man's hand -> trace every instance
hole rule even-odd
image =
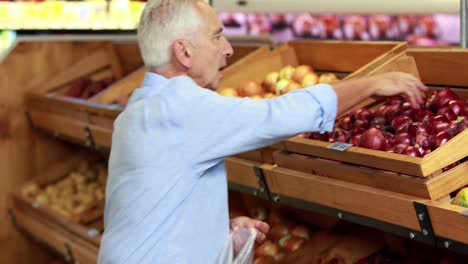
[[[269,225],[265,222],[249,218],[250,217],[241,216],[240,217],[232,218],[230,221],[230,226],[231,230],[234,230],[238,228],[253,228],[257,229],[257,233],[256,242],[260,244],[261,243],[266,239],[266,232],[267,234],[270,228]]]
[[[375,92],[374,95],[379,96],[384,96],[401,95],[410,102],[413,108],[419,109],[421,104],[423,103],[423,99],[421,93],[427,91],[428,89],[421,81],[412,75],[407,73],[399,72],[391,72],[373,76],[373,82],[372,84]]]
[[[407,99],[411,104],[413,108],[418,109],[423,102],[423,92],[427,91],[428,89],[422,82],[411,74],[400,72],[390,72],[371,76],[353,78],[334,83],[333,86],[338,98],[338,115],[343,113],[362,101],[371,96],[386,96],[401,95]]]

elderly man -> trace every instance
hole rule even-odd
[[[99,263],[215,263],[229,234],[230,228],[241,227],[252,227],[258,230],[257,242],[262,242],[269,228],[266,223],[244,217],[228,220],[227,181],[223,162],[225,157],[265,146],[306,131],[331,131],[336,116],[371,95],[385,96],[402,94],[417,108],[422,101],[421,92],[427,89],[420,81],[410,75],[402,73],[390,73],[373,77],[343,81],[333,85],[321,84],[292,92],[275,99],[255,100],[223,97],[209,89],[216,88],[222,76],[221,71],[233,50],[223,34],[223,28],[214,10],[202,0],[150,0],[144,9],[138,29],[138,40],[142,56],[148,71],[140,88],[134,92],[127,107],[115,122],[112,147],[110,158],[105,211],[105,231],[102,239]]]

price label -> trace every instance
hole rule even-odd
[[[468,210],[463,210],[465,211],[460,212],[461,215],[468,216]]]
[[[336,142],[332,144],[327,147],[327,148],[339,151],[344,151],[350,147],[354,145],[353,144],[338,142]]]

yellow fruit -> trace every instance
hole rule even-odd
[[[465,188],[464,188],[460,191],[458,193],[452,202],[452,204],[454,204],[460,206],[467,207],[468,209],[468,187],[467,187]]]

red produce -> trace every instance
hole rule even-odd
[[[356,121],[355,122],[351,124],[352,128],[359,128],[368,129],[370,126],[369,121],[368,121],[365,119],[356,119]]]
[[[278,225],[273,225],[267,236],[270,239],[273,241],[277,241],[283,237],[290,234],[290,229],[287,225],[283,224],[276,224]]]
[[[375,117],[385,117],[385,112],[387,108],[387,105],[381,105],[377,107],[375,111]]]
[[[351,137],[355,135],[361,134],[367,130],[361,127],[356,127],[358,128],[354,128],[350,131],[350,135]]]
[[[386,125],[386,121],[384,117],[381,116],[378,116],[374,117],[371,121],[371,122],[370,126],[373,127],[380,126],[382,127]]]
[[[355,146],[359,146],[359,142],[362,135],[363,134],[358,134],[351,136],[350,142],[349,143],[353,144]]]
[[[458,119],[457,118],[457,115],[447,106],[443,107],[437,112],[437,115],[444,115],[449,121]]]
[[[305,226],[294,226],[291,231],[291,235],[295,237],[304,238],[302,239],[308,240],[310,237],[309,229]]]
[[[344,117],[338,120],[338,127],[343,129],[348,130],[351,128],[351,117],[349,116],[345,116],[347,117]]]
[[[452,100],[448,102],[448,106],[457,116],[461,116],[466,114],[465,110],[465,106],[463,102],[460,100]]]
[[[405,115],[411,117],[413,119],[415,115],[417,110],[413,108],[412,107],[410,102],[404,102],[401,106],[399,113],[401,115]]]
[[[287,252],[293,252],[297,250],[303,245],[305,241],[303,238],[290,236],[289,235],[280,239],[278,243],[279,243],[280,247],[284,249]]]
[[[415,121],[426,123],[431,122],[434,116],[434,115],[431,111],[425,110],[420,110],[416,112],[415,117]]]
[[[272,257],[280,253],[280,248],[276,244],[269,240],[266,240],[263,244],[259,245],[254,251],[254,255],[255,257],[266,256],[272,256]]]
[[[409,145],[405,143],[401,143],[394,145],[392,149],[391,148],[391,152],[400,154],[403,153],[403,152]]]
[[[402,97],[400,96],[391,96],[386,98],[385,103],[387,105],[392,105],[397,104],[395,105],[400,105],[406,100]]]
[[[261,256],[259,257],[254,259],[254,260],[253,264],[275,264],[276,262],[274,258],[270,256]]]
[[[330,133],[328,132],[321,133],[319,132],[312,132],[310,138],[311,139],[312,139],[328,142],[329,137]]]
[[[456,94],[447,87],[446,88],[442,90],[434,91],[429,98],[426,103],[426,108],[429,109],[435,113],[442,107],[450,101],[453,100],[458,100],[459,98],[457,94]]]
[[[405,143],[409,145],[411,145],[413,141],[414,137],[410,134],[405,132],[404,133],[400,133],[395,136],[395,142],[393,143],[397,144],[401,143]]]
[[[402,153],[402,154],[411,156],[416,157],[422,157],[422,155],[418,148],[417,148],[413,146],[408,146]]]
[[[388,147],[392,148],[395,142],[395,135],[389,132],[382,132],[382,133],[384,136],[386,143],[387,147],[386,145],[386,150],[389,150]]]
[[[449,123],[450,120],[444,115],[437,115],[435,117],[434,115],[433,123],[435,127],[438,123]]]
[[[384,137],[381,131],[375,128],[370,128],[361,135],[359,142],[359,147],[362,147],[370,149],[379,150],[385,150],[386,146],[386,142]]]
[[[415,142],[414,143],[415,147],[419,147],[423,149],[424,151],[428,149],[430,149],[430,138],[429,134],[419,133],[421,134],[417,134],[415,138]],[[422,154],[424,153],[423,151]]]
[[[450,123],[444,122],[440,122],[435,125],[431,134],[436,134],[442,131],[445,131],[450,125]]]
[[[396,129],[401,126],[405,124],[409,124],[413,122],[412,118],[408,116],[404,115],[400,115],[396,117],[391,121],[391,126],[395,128]]]
[[[434,150],[442,145],[448,141],[452,138],[450,134],[448,132],[444,131],[438,133],[431,138],[431,150]]]
[[[338,128],[334,128],[334,130],[330,135],[328,142],[332,143],[337,142],[342,142],[344,143],[348,141],[349,137],[349,132],[345,130]]]
[[[391,122],[397,115],[399,111],[400,107],[401,106],[397,104],[393,104],[388,106],[387,107],[385,111],[385,115],[386,123],[388,123],[390,124]]]
[[[415,136],[420,133],[423,133],[430,134],[432,130],[431,126],[427,125],[429,124],[424,124],[421,122],[414,122],[410,124],[408,128],[408,131],[411,135]]]
[[[365,120],[368,122],[369,122],[374,118],[374,114],[370,109],[364,108],[360,108],[353,110],[349,115],[355,118],[355,120]]]

